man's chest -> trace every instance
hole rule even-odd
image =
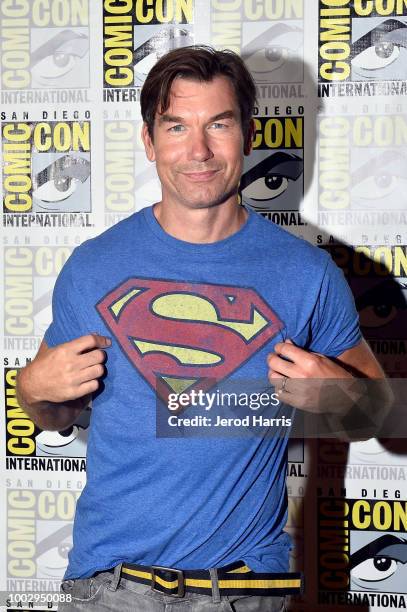
[[[195,389],[207,389],[243,369],[245,376],[260,375],[258,361],[262,376],[266,371],[266,356],[272,345],[283,338],[285,323],[256,288],[238,285],[133,276],[121,282],[101,297],[96,304],[96,311],[106,328],[106,333],[112,337],[114,349],[157,393],[164,400],[172,393],[178,393]]]

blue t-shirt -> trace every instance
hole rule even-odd
[[[284,437],[156,437],[156,390],[187,380],[267,379],[267,357],[276,342],[288,337],[301,347],[333,357],[358,344],[361,338],[353,299],[344,277],[326,253],[295,237],[249,210],[247,222],[232,236],[211,244],[193,244],[169,236],[159,225],[150,207],[137,213],[75,249],[58,278],[53,295],[53,321],[44,338],[49,347],[95,331],[112,338],[103,391],[94,397],[87,451],[87,484],[78,501],[73,532],[73,543],[65,578],[83,578],[122,562],[192,569],[218,567],[241,559],[255,572],[287,572],[291,541],[284,531],[287,515],[285,487],[288,440]],[[204,364],[202,355],[210,356]]]

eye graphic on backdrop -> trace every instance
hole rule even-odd
[[[171,50],[186,46],[193,45],[194,41],[189,30],[173,27],[161,30],[138,47],[133,52],[133,62],[135,70],[135,79],[141,82],[143,82],[151,69],[158,60],[165,54]]]
[[[283,176],[274,174],[272,170],[264,176],[256,180],[248,187],[244,191],[244,195],[256,200],[268,200],[277,197],[287,189],[288,185],[288,179]]]
[[[380,210],[394,208],[404,208],[406,203],[407,195],[407,168],[406,163],[407,157],[398,151],[388,149],[369,159],[361,166],[352,172],[351,178],[352,194],[352,202],[357,204],[357,208],[367,208],[380,206]]]
[[[79,34],[72,30],[63,30],[46,42],[44,43],[31,54],[31,72],[33,79],[40,84],[49,85],[54,85],[61,79],[66,76],[77,68],[78,62],[89,52],[89,40],[87,36],[83,34]]]
[[[407,52],[407,24],[399,20],[393,19],[385,21],[357,40],[352,44],[351,59],[351,63],[353,71],[353,78],[368,79],[380,79],[384,77],[397,79],[405,78],[407,72],[406,68]]]
[[[253,207],[256,207],[256,202],[267,201],[274,199],[280,196],[289,188],[290,182],[296,181],[301,175],[303,171],[303,160],[296,155],[280,151],[273,154],[262,161],[243,174],[241,180],[239,188],[243,198],[249,198],[254,201]]]
[[[140,172],[138,172],[135,178],[136,182],[136,186],[135,190],[137,205],[138,207],[142,207],[152,205],[162,198],[161,184],[159,181],[156,171],[155,166],[147,166]],[[144,156],[135,167],[139,168],[146,164],[146,159]]]
[[[90,174],[90,162],[82,157],[75,157],[71,155],[64,155],[36,174],[33,179],[33,196],[39,200],[45,202],[56,203],[67,199],[74,193],[80,183],[84,183],[88,178]]]
[[[370,590],[383,590],[389,592],[403,592],[399,590],[405,580],[407,567],[407,541],[395,535],[390,534],[386,534],[370,542],[369,543],[350,555],[350,563],[351,571],[350,576],[353,589]],[[384,580],[388,582],[385,586],[381,584]]]
[[[77,426],[73,425],[69,429],[62,432],[54,431],[49,431],[45,430],[40,433],[36,438],[37,444],[40,444],[43,449],[47,447],[51,449],[59,448],[70,444],[78,437],[79,429]],[[54,454],[53,452],[50,454]]]
[[[67,566],[69,552],[72,547],[72,527],[71,523],[62,523],[62,526],[45,537],[41,540],[37,542],[36,551],[37,574],[39,578],[60,578],[62,572]],[[61,524],[61,521],[59,521],[51,525]]]
[[[295,82],[301,79],[301,77],[291,64],[289,73],[284,74],[284,68],[288,61],[298,56],[302,47],[302,38],[303,32],[302,28],[294,26],[289,26],[283,23],[278,23],[273,25],[255,38],[248,44],[243,47],[241,54],[247,66],[252,73],[255,81],[261,83],[269,80],[269,73],[279,71],[281,72],[279,79],[274,73],[273,76],[277,82]]]
[[[405,318],[405,312],[407,308],[407,286],[392,279],[388,279],[367,290],[356,298],[355,302],[359,314],[360,324],[367,337],[370,335],[376,336],[378,332],[385,337],[404,337],[403,328],[404,328],[403,321]]]
[[[45,430],[40,432],[35,438],[36,446],[36,456],[53,456],[76,457],[82,457],[86,456],[86,448],[88,436],[88,432],[90,417],[90,410],[85,410],[79,417],[76,423],[64,430],[58,431],[49,431]]]
[[[352,61],[352,65],[361,68],[368,70],[374,70],[388,66],[400,56],[400,49],[391,42],[384,42],[384,41],[372,46],[357,55]]]

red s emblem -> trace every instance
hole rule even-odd
[[[282,329],[283,323],[254,289],[232,286],[140,278],[131,278],[109,293],[97,304],[96,308],[132,364],[166,403],[169,393],[187,393],[193,389],[201,389],[205,391],[240,367]]]

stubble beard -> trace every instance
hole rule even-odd
[[[223,189],[219,190],[213,190],[212,194],[210,188],[200,198],[198,194],[194,197],[189,198],[183,195],[181,191],[177,193],[178,199],[181,199],[182,204],[189,209],[199,209],[212,208],[221,205],[231,198],[238,195],[238,184],[226,190]]]

